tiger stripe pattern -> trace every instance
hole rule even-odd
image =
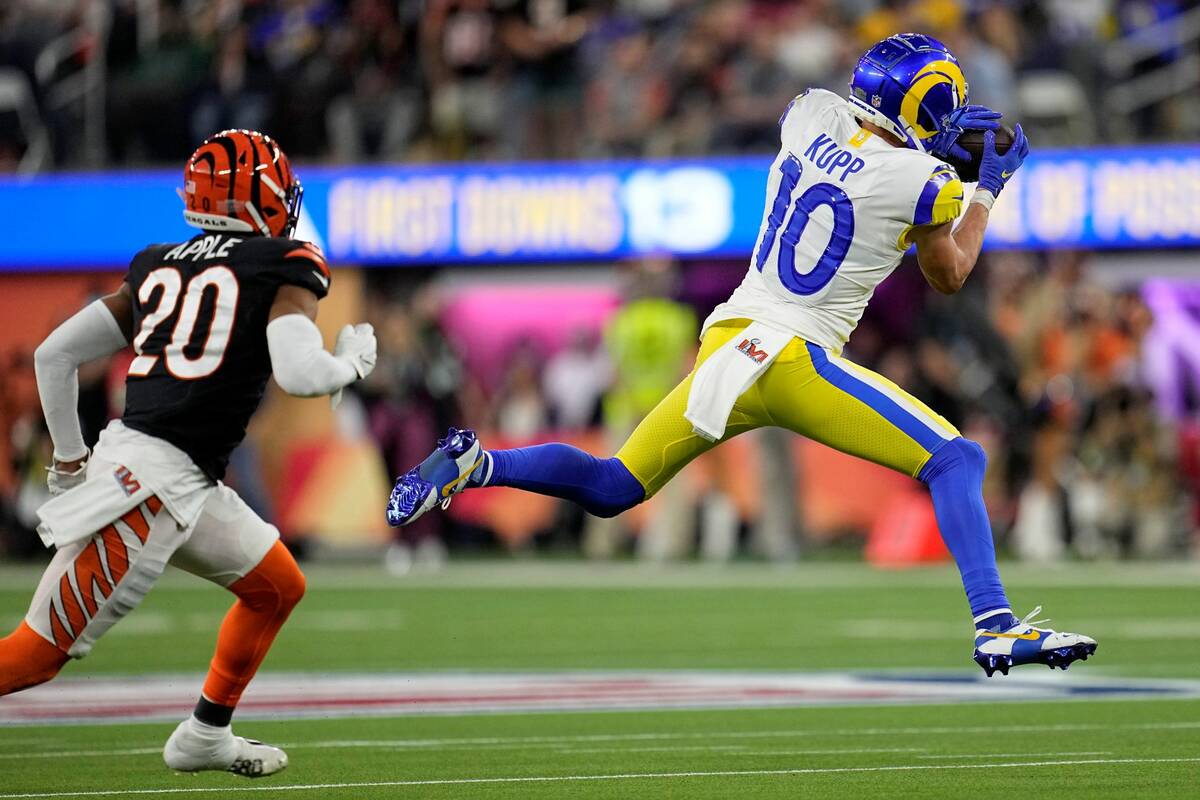
[[[154,495],[98,532],[61,576],[48,608],[49,627],[56,646],[66,653],[128,572],[131,557],[130,548],[136,552],[146,543],[154,517],[162,510],[162,502]]]

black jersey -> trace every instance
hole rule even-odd
[[[320,298],[327,293],[331,274],[317,247],[295,240],[223,233],[204,233],[184,243],[150,246],[133,258],[126,279],[133,296],[134,359],[129,369],[123,422],[130,428],[164,439],[187,453],[213,481],[223,477],[231,452],[242,442],[248,422],[261,401],[271,370],[266,334],[269,312],[279,287],[286,284],[307,288]]]

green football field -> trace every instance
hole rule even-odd
[[[1065,793],[1087,797],[1192,798],[1200,794],[1200,568],[1193,565],[1072,565],[1054,569],[1006,568],[1011,598],[1019,613],[1041,604],[1055,625],[1097,637],[1097,656],[1065,673],[1030,667],[987,683],[969,658],[971,630],[956,574],[946,568],[884,573],[849,564],[648,567],[540,562],[490,562],[456,565],[442,573],[393,580],[375,568],[309,567],[309,593],[276,643],[247,699],[238,732],[287,747],[293,764],[283,774],[254,782],[220,774],[178,775],[162,766],[158,751],[178,714],[135,723],[66,722],[73,700],[64,700],[54,726],[18,720],[23,694],[0,700],[0,797],[542,798],[939,797]],[[189,698],[198,688],[228,596],[196,579],[176,573],[82,662],[67,666],[60,684],[27,693],[28,698],[84,697],[124,686],[132,706],[153,706],[159,690]],[[19,620],[38,574],[34,569],[0,569],[0,622],[7,628]],[[558,692],[546,707],[513,710],[510,679],[539,700],[542,683]],[[304,706],[345,686],[347,705]],[[294,684],[295,708],[264,702]],[[596,702],[592,710],[563,710]]]

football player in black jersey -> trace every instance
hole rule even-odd
[[[278,631],[304,592],[305,579],[272,525],[262,520],[221,480],[232,450],[240,443],[271,375],[287,393],[302,396],[333,395],[373,370],[377,345],[370,325],[344,326],[331,355],[314,323],[318,302],[328,291],[331,274],[318,247],[292,239],[303,193],[283,151],[263,133],[237,130],[218,133],[199,146],[184,170],[185,221],[203,231],[188,242],[152,246],[135,255],[121,289],[89,305],[50,334],[35,353],[39,393],[55,451],[48,481],[53,498],[39,510],[39,535],[57,551],[19,628],[0,642],[0,696],[51,679],[70,658],[82,658],[104,632],[135,608],[170,562],[227,588],[238,597],[222,625],[211,668],[194,714],[178,726],[163,749],[167,766],[183,771],[226,770],[249,776],[271,775],[288,765],[281,749],[232,735],[230,724],[234,708]],[[125,414],[108,425],[91,455],[84,446],[77,414],[78,366],[130,345],[136,354],[128,370]]]

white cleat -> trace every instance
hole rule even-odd
[[[1042,610],[1039,606],[1023,619],[1005,630],[980,629],[976,631],[974,659],[990,678],[996,672],[1006,675],[1013,666],[1035,663],[1045,664],[1052,669],[1059,668],[1065,671],[1075,660],[1086,660],[1097,651],[1097,643],[1093,638],[1076,633],[1062,632],[1036,626],[1050,620],[1031,621]]]
[[[281,771],[288,766],[288,755],[279,748],[233,735],[230,727],[214,727],[190,717],[179,724],[163,748],[163,760],[169,768],[182,772],[225,771],[252,778],[267,776]]]

